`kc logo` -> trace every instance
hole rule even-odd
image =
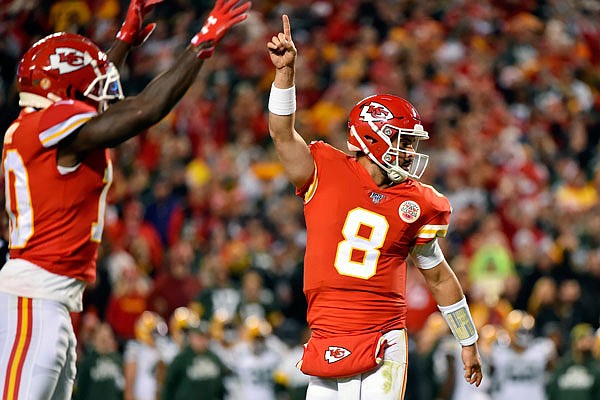
[[[88,52],[82,52],[72,48],[60,47],[55,49],[55,53],[49,56],[50,64],[50,69],[54,70],[58,70],[59,74],[69,73],[80,69],[90,64],[93,60]]]
[[[362,106],[360,116],[361,120],[368,122],[381,121],[390,120],[394,118],[393,114],[388,108],[381,104],[376,102],[371,102]]]
[[[325,352],[325,360],[330,364],[334,363],[343,359],[352,354],[349,350],[342,347],[334,346],[329,346],[327,350]]]

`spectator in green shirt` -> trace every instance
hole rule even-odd
[[[582,323],[575,326],[571,332],[571,350],[565,354],[557,367],[553,372],[547,388],[548,400],[561,400],[565,399],[574,400],[595,400],[600,399],[600,363],[593,357],[594,337],[594,331],[592,326],[586,323]]]
[[[78,368],[76,387],[73,400],[121,400],[123,397],[123,388],[124,384],[123,371],[123,361],[120,354],[117,350],[117,346],[113,331],[110,325],[106,323],[100,323],[93,333],[92,342],[92,347],[84,356]]]
[[[210,339],[208,322],[203,321],[190,328],[187,333],[187,343],[168,367],[167,374],[162,393],[162,400],[223,400],[225,393],[223,379],[227,372],[225,365],[209,348]]]

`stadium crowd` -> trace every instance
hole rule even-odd
[[[562,399],[559,372],[568,370],[565,364],[589,347],[600,364],[600,157],[600,3],[592,0],[460,0],[432,1],[396,0],[253,1],[250,17],[221,42],[213,57],[207,61],[196,83],[169,116],[148,131],[113,150],[114,174],[96,284],[86,289],[83,314],[73,314],[81,353],[82,377],[104,356],[105,368],[78,379],[77,399],[135,398],[134,390],[173,391],[169,366],[178,351],[176,336],[183,330],[195,352],[207,351],[202,338],[221,343],[212,349],[226,375],[214,373],[215,381],[222,381],[232,399],[298,399],[307,381],[293,368],[305,336],[305,303],[302,291],[302,265],[305,236],[302,203],[284,177],[268,136],[266,105],[273,74],[265,44],[278,29],[282,12],[290,15],[299,52],[296,79],[298,111],[296,124],[311,135],[345,149],[347,113],[358,100],[373,93],[392,93],[409,99],[417,107],[432,138],[420,150],[430,155],[430,164],[422,180],[449,197],[453,208],[449,234],[440,242],[465,291],[480,333],[482,353],[494,371],[471,398],[504,399],[501,368],[515,368],[494,359],[495,345],[513,342],[520,329],[531,328],[537,341],[544,340],[546,358],[535,362],[551,365],[538,383],[548,387],[544,399]],[[55,31],[77,32],[91,38],[103,49],[109,48],[129,3],[116,0],[13,0],[0,5],[0,129],[4,132],[19,111],[14,79],[19,58],[35,40]],[[465,399],[446,387],[454,364],[443,362],[454,354],[438,317],[436,304],[410,265],[408,287],[410,358],[406,400]],[[143,46],[134,50],[121,74],[124,92],[130,96],[145,86],[186,44],[212,1],[163,1],[153,12],[158,28]],[[589,364],[594,388],[574,399],[600,399],[600,367]],[[94,380],[116,384],[114,391],[83,391]],[[526,325],[530,314],[535,324]]]

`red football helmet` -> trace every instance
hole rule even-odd
[[[20,105],[43,108],[58,100],[72,99],[84,101],[100,110],[104,110],[109,100],[123,98],[118,71],[103,52],[90,40],[80,35],[63,32],[59,32],[48,36],[35,43],[25,54],[19,64],[17,75],[17,85],[20,95]]]
[[[429,139],[428,132],[423,129],[420,116],[414,106],[402,98],[386,94],[371,96],[359,101],[350,113],[348,124],[348,150],[353,151],[362,151],[375,163],[386,172],[389,178],[394,182],[401,182],[408,177],[419,179],[422,175],[428,163],[428,155],[416,152],[419,141]]]

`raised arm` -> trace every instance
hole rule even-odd
[[[155,78],[136,96],[126,98],[110,106],[108,110],[87,122],[73,139],[63,143],[59,151],[60,162],[86,152],[94,148],[113,147],[136,135],[164,118],[186,92],[195,80],[204,60],[212,55],[216,45],[225,33],[233,26],[247,18],[247,12],[251,4],[247,0],[238,4],[238,0],[218,0],[200,32],[193,37],[190,44],[169,69]]]
[[[297,51],[291,37],[291,30],[288,15],[282,15],[283,31],[273,37],[267,45],[271,60],[276,69],[275,76],[269,99],[269,131],[274,143],[278,156],[289,179],[297,187],[301,187],[308,182],[314,172],[314,160],[305,141],[294,128],[296,105],[294,80]]]

